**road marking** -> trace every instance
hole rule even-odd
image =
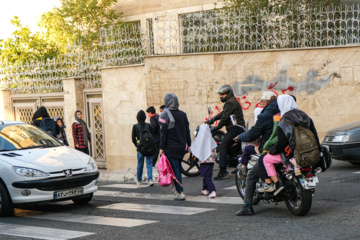
[[[82,215],[70,214],[60,213],[53,213],[49,214],[46,214],[30,216],[28,215],[24,217],[31,218],[59,221],[68,222],[82,223],[89,224],[103,225],[121,227],[134,227],[159,222],[157,221],[146,220],[136,219],[121,218],[107,217],[98,216]]]
[[[0,234],[14,236],[24,237],[34,239],[60,240],[66,239],[70,239],[82,237],[95,234],[96,233],[78,231],[66,230],[51,228],[40,227],[30,226],[25,226],[13,224],[4,224],[0,223]]]
[[[233,187],[224,188],[224,190],[237,190],[236,186],[231,186]]]
[[[108,185],[103,185],[99,187],[117,188],[132,189],[142,188],[145,187],[150,187],[146,185],[142,185],[139,187],[135,184],[112,184]]]
[[[100,208],[116,210],[134,211],[143,212],[147,212],[165,214],[190,215],[191,215],[205,212],[215,210],[215,209],[211,208],[207,208],[185,207],[177,206],[161,205],[143,204],[121,203],[115,203],[117,204],[113,204],[105,206],[99,207]]]
[[[173,200],[173,195],[169,194],[159,194],[145,193],[141,193],[114,191],[109,191],[99,190],[94,193],[94,196],[105,196],[116,197],[145,199],[166,200]],[[195,202],[215,203],[224,204],[244,204],[243,200],[239,197],[223,197],[209,198],[206,196],[191,196],[187,195],[186,197],[186,201]]]
[[[359,172],[353,172],[356,174],[360,174],[360,170]]]

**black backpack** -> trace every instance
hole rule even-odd
[[[55,136],[55,124],[56,124],[54,120],[48,117],[46,117],[42,119],[40,123],[40,128],[47,132],[53,136]]]
[[[143,128],[138,124],[134,126],[136,126],[140,133],[140,144],[139,142],[140,152],[141,152],[143,156],[151,156],[155,155],[156,149],[154,140],[153,136],[149,130],[149,124],[146,124],[145,122],[145,127]]]

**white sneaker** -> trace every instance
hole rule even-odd
[[[185,194],[183,192],[179,193],[176,191],[175,192],[174,200],[185,200]]]
[[[205,189],[200,191],[203,192],[201,193],[205,196],[207,196],[209,193],[209,191]]]
[[[142,181],[137,181],[136,183],[138,187],[141,187],[142,185]]]
[[[211,198],[215,198],[216,196],[216,192],[214,191],[212,191],[208,197]]]
[[[154,186],[154,184],[153,180],[149,180],[148,182],[148,186]]]

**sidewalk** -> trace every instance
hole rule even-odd
[[[105,169],[98,169],[99,173],[100,171],[99,181],[104,181],[125,182],[129,182],[134,183],[136,180],[136,175],[137,169],[135,168],[128,168],[130,169],[125,169],[112,171],[108,171]],[[157,181],[158,174],[157,167],[153,168],[153,182]],[[143,172],[143,181],[147,181],[147,171],[146,167],[144,167]]]

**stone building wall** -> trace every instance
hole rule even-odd
[[[223,108],[219,98],[215,92],[217,88],[225,84],[233,86],[236,94],[241,102],[246,120],[250,119],[253,115],[253,111],[262,92],[269,89],[279,94],[287,93],[295,95],[300,109],[306,112],[313,118],[321,140],[328,129],[360,119],[360,112],[356,111],[357,103],[360,99],[360,47],[352,47],[309,49],[226,53],[161,56],[147,57],[144,65],[102,69],[104,120],[108,170],[132,167],[136,167],[136,150],[131,141],[131,132],[132,126],[136,121],[136,113],[141,109],[145,110],[149,106],[153,105],[157,109],[162,105],[165,94],[171,92],[178,96],[181,109],[187,113],[190,123],[191,132],[207,118],[207,108],[211,107],[216,114],[216,107]]]

